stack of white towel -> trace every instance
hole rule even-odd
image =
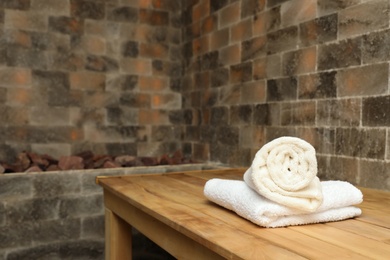
[[[212,179],[207,182],[204,188],[204,194],[210,200],[263,227],[277,227],[343,220],[361,215],[361,210],[353,205],[361,203],[363,198],[361,191],[348,182],[340,181],[320,181],[317,176],[317,164],[315,150],[310,144],[303,140],[295,137],[280,137],[263,146],[257,153],[250,168],[244,174],[243,181],[235,180]]]

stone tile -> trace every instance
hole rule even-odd
[[[0,121],[6,122],[11,125],[23,126],[27,125],[29,120],[28,115],[27,109],[25,108],[4,106],[0,106]]]
[[[228,28],[224,28],[226,29],[219,30],[211,33],[210,38],[210,50],[214,51],[226,46],[229,44],[229,36],[230,38],[229,30]]]
[[[169,47],[167,44],[159,43],[150,43],[152,44],[146,43],[141,43],[139,46],[139,56],[141,57],[157,59],[164,59],[168,57],[169,53]]]
[[[86,59],[85,69],[93,71],[102,72],[109,72],[118,71],[119,67],[117,60],[106,56],[88,55]]]
[[[269,32],[279,29],[281,22],[281,15],[280,6],[273,8],[262,12],[257,14],[254,18],[253,25],[253,35],[256,36],[265,35]]]
[[[31,42],[32,47],[34,50],[45,51],[53,51],[62,50],[66,51],[70,49],[70,36],[61,34],[51,33],[34,32],[30,32]],[[97,46],[92,46],[94,47],[93,51],[97,51]],[[90,45],[85,44],[87,45],[84,46],[89,47],[93,47]],[[99,44],[95,44],[98,45],[99,47]]]
[[[187,126],[185,130],[185,140],[188,141],[197,142],[199,140],[200,136],[200,131],[198,127],[196,126]]]
[[[241,105],[237,106],[232,106],[230,109],[230,117],[229,121],[231,125],[235,125],[250,124],[252,123],[253,107],[254,106],[248,105]]]
[[[290,0],[268,0],[267,3],[267,7],[271,7],[282,4],[283,3],[288,1]]]
[[[320,17],[300,24],[299,27],[300,31],[299,33],[300,43],[304,46],[309,46],[321,43],[324,43],[335,40],[337,39],[338,27],[338,19],[337,14],[331,14],[331,15]]]
[[[251,165],[252,161],[251,150],[250,148],[245,148],[239,147],[241,148],[235,149],[233,150],[230,155],[228,159],[228,161],[229,165],[236,166],[240,166],[245,165],[247,166]]]
[[[298,137],[309,142],[311,144],[312,144],[315,149],[317,154],[334,154],[335,148],[335,129],[331,128],[322,128],[310,127],[311,126],[307,127],[297,128],[296,132]]]
[[[316,18],[317,10],[317,5],[316,1],[306,0],[291,0],[282,4],[281,7],[282,26],[285,27],[293,25]]]
[[[61,239],[65,241],[68,240],[77,239],[80,237],[81,225],[79,219],[61,219],[61,221],[55,220],[38,222],[34,223],[33,229],[33,233],[31,235],[34,242],[41,243],[45,243],[43,242],[49,243]]]
[[[206,54],[202,55],[201,62],[201,70],[213,70],[219,67],[219,53],[218,51],[214,51]]]
[[[252,30],[252,20],[248,18],[249,19],[243,20],[242,20],[237,24],[234,25],[230,27],[230,39],[231,43],[235,42],[239,42],[250,39],[252,36],[253,35]]]
[[[298,41],[298,29],[296,26],[292,26],[273,32],[267,34],[268,43],[267,48],[267,53],[269,54],[273,54],[290,50],[295,49],[297,45]]]
[[[85,58],[84,54],[78,53],[69,53],[65,52],[59,53],[53,53],[49,52],[49,67],[53,68],[55,70],[66,70],[70,72],[71,72],[83,69],[85,65]]]
[[[128,155],[133,155],[137,154],[138,149],[137,147],[137,143],[128,143],[130,142],[124,143],[118,143],[121,141],[115,140],[113,140],[113,142],[116,141],[117,143],[107,143],[105,144],[107,153],[113,156]]]
[[[229,122],[229,111],[227,107],[212,107],[211,110],[210,125],[215,125],[213,126],[222,125],[227,125]]]
[[[218,16],[216,15],[210,15],[203,19],[201,23],[201,32],[202,34],[206,34],[216,30],[218,25]]]
[[[281,105],[281,109],[280,113],[281,117],[281,125],[314,125],[316,117],[316,106],[315,102],[307,101],[309,102],[289,103],[284,103]]]
[[[17,260],[40,259],[78,259],[76,258],[103,260],[104,258],[104,241],[84,240],[79,241],[61,242],[54,242],[47,245],[38,245],[29,247],[9,253],[7,257],[10,260]]]
[[[241,98],[241,85],[237,84],[238,85],[230,85],[226,87],[221,88],[219,93],[219,97],[218,99],[219,103],[227,105],[232,105],[237,104],[240,102]]]
[[[320,45],[318,51],[318,70],[324,70],[331,69],[348,67],[358,65],[360,65],[361,61],[361,40],[359,37],[354,39],[350,39],[342,41],[335,43],[324,45]]]
[[[381,30],[383,31],[373,32],[363,36],[362,55],[363,63],[374,63],[382,61],[386,61],[390,59],[390,45],[388,44],[390,41],[390,30]]]
[[[265,1],[251,0],[242,0],[241,3],[241,19],[254,15],[259,12],[264,10],[265,6]]]
[[[152,25],[161,26],[168,25],[169,23],[169,16],[168,12],[164,11],[148,10],[144,9],[140,9],[139,12],[139,21],[140,23],[144,23]]]
[[[253,122],[256,125],[280,125],[280,108],[279,104],[259,104],[254,107]]]
[[[266,99],[266,90],[265,81],[263,80],[261,81],[252,82],[244,83],[241,87],[241,99],[240,103],[243,104],[264,103]]]
[[[158,76],[170,76],[172,81],[181,79],[178,76],[182,75],[183,68],[181,64],[178,62],[173,62],[161,60],[153,60],[152,63],[153,71],[153,75]]]
[[[71,144],[57,143],[43,144],[33,143],[31,146],[31,150],[37,153],[42,154],[50,154],[52,157],[57,158],[64,155],[70,155],[71,153]]]
[[[241,44],[235,44],[221,49],[220,52],[219,59],[221,64],[224,65],[231,65],[239,63],[241,60]]]
[[[165,94],[156,94],[151,96],[151,107],[154,109],[177,109],[181,107],[181,96],[177,93],[167,93]]]
[[[27,68],[16,68],[6,67],[0,69],[0,77],[1,85],[4,86],[17,87],[21,87],[25,88],[31,85],[32,80],[32,76],[31,69]]]
[[[0,2],[0,7],[2,8],[11,9],[24,10],[28,10],[30,7],[30,0],[4,0]]]
[[[126,93],[123,93],[121,97],[119,99],[119,104],[123,106],[134,108],[150,108],[151,106],[151,96],[148,94],[127,93]]]
[[[58,125],[57,126],[69,125],[70,123],[70,112],[68,108],[60,107],[55,107],[49,108],[45,106],[41,107],[32,107],[30,111],[29,112],[29,120],[31,124],[36,125],[46,126],[49,121],[52,126]]]
[[[376,161],[360,160],[360,171],[358,184],[364,187],[379,189],[388,191],[390,188],[390,163],[385,161]]]
[[[239,141],[239,130],[237,127],[227,126],[219,126],[216,131],[217,137],[217,142],[223,145],[236,146],[238,145]]]
[[[132,41],[127,41],[122,44],[121,52],[124,57],[132,57],[134,58],[138,56],[139,52],[139,46],[138,42]]]
[[[386,62],[382,64],[376,64],[367,66],[363,66],[356,68],[341,70],[337,73],[336,80],[338,87],[338,96],[342,97],[349,96],[361,96],[378,95],[387,93],[388,86],[389,80],[389,66]]]
[[[145,141],[144,137],[145,131],[145,126],[137,126],[133,125],[127,126],[118,125],[116,126],[101,126],[93,128],[87,129],[85,135],[88,136],[87,140],[92,139],[99,138],[100,142],[112,143],[116,142],[125,141],[125,140],[129,142],[136,141]],[[156,111],[159,112],[161,111]]]
[[[45,1],[47,0],[32,0],[23,2],[30,2],[30,9],[39,12],[44,12],[50,14],[59,15],[70,16],[70,14],[71,6],[69,1],[57,0]]]
[[[386,153],[387,153],[385,158],[388,160],[390,159],[390,132],[388,128],[387,133],[387,139],[386,137],[387,142],[386,147],[387,147],[386,149]]]
[[[7,44],[9,46],[11,45],[26,48],[31,48],[32,46],[32,33],[27,32],[18,30],[5,30],[2,36],[0,37],[2,38],[4,42],[3,44]]]
[[[267,101],[277,101],[296,100],[297,98],[297,79],[294,77],[287,77],[289,78],[284,78],[269,80],[267,80]]]
[[[230,68],[230,82],[233,83],[239,83],[246,82],[252,80],[252,72],[253,68],[252,66],[252,62],[247,62],[236,65],[232,65]]]
[[[219,28],[224,28],[235,23],[239,21],[240,17],[240,3],[241,2],[237,1],[230,4],[221,10],[219,12]],[[217,3],[220,1],[210,1],[213,2]]]
[[[233,148],[232,147],[228,145],[224,145],[216,143],[210,146],[210,158],[212,161],[216,161],[220,162],[224,164],[228,164],[229,163],[229,159],[231,152],[229,151]]]
[[[104,215],[96,215],[98,216],[93,216],[87,217],[82,219],[81,232],[81,238],[104,238],[105,232],[105,222]]]
[[[121,71],[125,73],[139,75],[151,75],[152,73],[152,64],[151,60],[147,59],[127,58],[125,59],[121,59],[119,62]]]
[[[32,179],[30,176],[22,175],[2,175],[0,179],[0,186],[2,187],[0,191],[0,197],[2,200],[16,198],[22,199],[29,198],[32,196]]]
[[[227,0],[223,0],[219,1],[214,1],[210,2],[210,12],[212,13],[217,11],[221,9],[229,3],[229,1]]]
[[[84,28],[82,20],[77,18],[61,16],[58,16],[54,17],[49,17],[49,27],[51,31],[65,34],[74,35],[79,35],[83,33]]]
[[[194,85],[201,89],[208,89],[210,86],[210,72],[209,70],[198,73],[195,73],[194,78]]]
[[[96,214],[103,214],[103,199],[100,193],[96,195],[85,195],[81,197],[77,197],[73,196],[61,199],[59,207],[59,216],[62,218],[74,218],[93,215]]]
[[[223,86],[227,84],[229,80],[229,70],[226,68],[219,68],[215,70],[213,70],[211,71],[210,80],[211,87],[218,87]]]
[[[123,6],[119,7],[109,8],[107,11],[107,18],[109,21],[122,22],[134,23],[138,21],[138,11],[136,8],[130,7]]]
[[[387,96],[383,96],[364,98],[362,106],[362,124],[365,126],[390,126],[390,113],[387,111],[390,106],[390,97],[388,94]]]
[[[128,91],[132,91],[136,89],[138,85],[138,76],[136,75],[122,74],[118,75],[114,75],[109,77],[106,82],[106,89],[110,91],[122,91],[126,92]]]
[[[359,171],[359,161],[355,158],[350,158],[335,156],[328,156],[318,155],[318,177],[322,180],[336,180],[347,181],[357,186],[358,179],[357,174]]]
[[[347,128],[340,128],[336,130],[336,154],[337,154],[355,157],[375,159],[384,159],[385,153],[385,141],[386,135],[385,130],[379,129],[369,129]]]
[[[47,17],[40,14],[39,13],[31,12],[16,10],[7,9],[3,12],[5,12],[4,25],[8,28],[36,31],[46,31],[48,27]]]
[[[345,38],[350,37],[355,35],[359,35],[367,33],[381,29],[389,28],[389,2],[386,0],[381,0],[379,1],[369,1],[365,3],[360,4],[344,10],[340,11],[338,15],[339,23],[339,38]]]
[[[361,110],[361,99],[343,99],[341,100],[322,100],[317,102],[317,124],[321,126],[360,126]]]
[[[6,102],[7,96],[7,90],[6,88],[2,88],[1,86],[0,91],[0,102],[4,104]]]
[[[252,38],[249,40],[242,42],[241,52],[241,57],[242,61],[251,60],[256,58],[261,57],[266,55],[267,45],[267,38],[264,36],[259,36],[261,37]]]
[[[296,136],[296,129],[292,127],[284,127],[272,126],[266,128],[266,135],[265,133],[266,138],[266,142],[269,142],[273,140],[274,139],[284,136]]]
[[[37,199],[31,199],[21,200],[8,204],[6,208],[6,216],[8,225],[16,225],[21,224],[25,222],[36,222],[45,220],[58,219],[58,208],[59,202],[57,198],[39,198]]]
[[[334,13],[347,8],[351,6],[359,4],[362,1],[358,0],[350,0],[346,1],[342,0],[318,0],[318,12],[320,16],[332,13]]]
[[[27,246],[31,245],[32,241],[33,227],[31,222],[27,222],[22,225],[16,225],[0,227],[0,250],[2,249],[15,248]],[[6,259],[10,259],[9,253]]]
[[[216,105],[218,101],[218,90],[207,90],[202,93],[202,100],[201,102],[202,106],[206,106],[210,107]]]
[[[307,73],[314,72],[316,68],[317,58],[317,51],[316,47],[309,47],[311,48],[302,49],[295,51],[285,53],[282,58],[282,62],[283,74],[287,76],[290,75],[294,75]]]
[[[101,73],[92,72],[88,72],[84,71],[86,72],[71,72],[69,75],[70,88],[73,89],[88,90],[92,90],[96,91],[99,90],[103,90],[105,87],[106,77],[105,75]]]
[[[272,78],[281,77],[282,75],[282,59],[280,54],[277,54],[273,55],[268,55],[266,58],[266,74],[268,78]]]
[[[260,149],[265,143],[265,128],[262,126],[258,126],[248,125],[246,126],[242,126],[240,129],[240,146],[246,148],[251,148]],[[252,154],[251,158],[253,159],[254,158],[254,154]]]
[[[46,197],[48,198],[61,195],[72,194],[79,194],[81,186],[80,179],[80,175],[73,173],[64,173],[60,175],[47,173],[48,174],[40,174],[34,175],[32,182],[33,193],[37,198],[41,197],[45,198]]]
[[[27,49],[16,46],[8,46],[5,51],[5,61],[7,66],[16,67],[21,67],[35,69],[47,69],[49,62],[48,56],[46,52],[36,51],[31,49]]]
[[[336,75],[337,72],[333,71],[331,72],[327,72],[300,76],[298,79],[298,93],[299,99],[327,98],[336,97],[337,94]]]
[[[193,146],[193,151],[191,154],[195,160],[206,161],[210,160],[209,144],[205,144],[201,143],[202,144],[197,143],[194,143]]]
[[[140,109],[139,114],[139,124],[142,125],[153,125],[164,124],[168,124],[169,120],[168,112],[164,110],[158,110],[144,109]]]
[[[104,3],[97,3],[92,1],[78,0],[72,0],[70,1],[71,7],[71,14],[72,16],[84,19],[92,19],[99,20],[104,19],[105,15],[105,8]]]

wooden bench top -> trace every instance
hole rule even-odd
[[[366,188],[361,188],[364,195],[364,202],[357,206],[362,209],[362,215],[356,218],[342,221],[271,229],[258,226],[228,210],[221,207],[207,200],[202,193],[206,181],[212,178],[233,179],[241,179],[245,169],[224,169],[158,174],[132,175],[113,177],[98,177],[96,182],[104,188],[105,195],[117,197],[133,207],[159,221],[209,249],[226,259],[342,259],[346,258],[357,259],[390,259],[390,193]],[[110,199],[105,197],[106,208]],[[169,242],[157,243],[162,247]],[[149,234],[154,232],[150,229]]]

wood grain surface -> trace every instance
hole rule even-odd
[[[232,259],[353,259],[390,259],[390,193],[366,188],[361,188],[364,195],[364,202],[358,206],[364,211],[359,217],[342,221],[281,228],[263,228],[254,224],[230,211],[211,202],[203,195],[203,188],[207,180],[212,178],[231,179],[242,179],[245,168],[200,171],[109,177],[98,177],[96,182],[104,188],[105,204],[109,214],[113,213],[118,215],[173,255],[179,259],[215,259],[219,258]],[[198,257],[197,253],[205,253]],[[191,250],[191,243],[195,249]],[[110,214],[108,220],[113,218]]]

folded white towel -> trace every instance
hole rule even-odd
[[[317,161],[314,147],[307,142],[299,138],[293,137],[280,137],[266,144],[257,152],[250,168],[245,172],[244,177],[245,182],[258,193],[267,198],[280,204],[309,212],[313,212],[321,205],[322,199],[322,194],[320,182],[317,176]]]
[[[321,182],[322,189],[324,195],[323,202],[316,212],[310,213],[278,204],[263,197],[246,185],[244,181],[234,180],[210,179],[206,184],[204,188],[204,195],[211,201],[230,210],[232,210],[242,217],[247,219],[254,223],[264,227],[277,227],[315,223],[337,221],[361,215],[361,209],[351,206],[361,203],[363,196],[361,191],[348,182],[338,181],[327,181]]]

